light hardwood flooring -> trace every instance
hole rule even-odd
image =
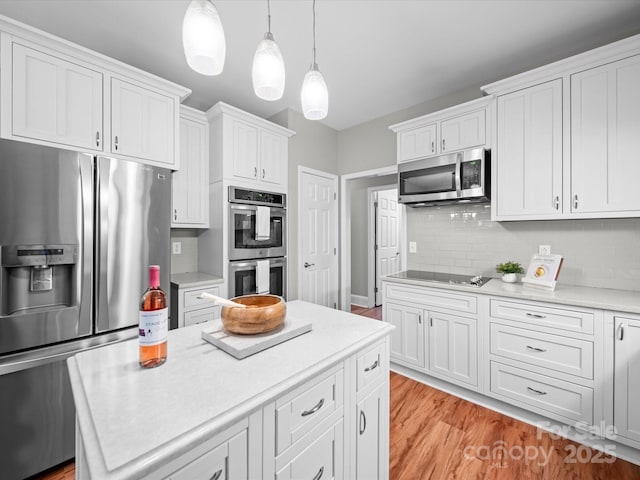
[[[604,456],[596,451],[570,441],[552,437],[546,433],[539,433],[535,427],[427,386],[392,372],[390,393],[390,480],[494,480],[640,480],[640,467],[625,461]],[[72,461],[36,478],[49,480],[72,480],[75,476],[75,467]],[[351,311],[377,320],[381,320],[381,307],[370,309],[354,306]]]

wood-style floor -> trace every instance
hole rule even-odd
[[[602,455],[596,451],[570,441],[552,437],[546,433],[539,433],[535,427],[427,386],[392,372],[390,393],[390,480],[494,480],[640,480],[640,467],[625,461]],[[49,480],[73,480],[76,474],[73,461],[36,478]],[[353,306],[351,312],[381,320],[381,307],[370,309]]]

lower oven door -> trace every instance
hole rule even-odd
[[[280,257],[261,260],[254,260],[229,262],[229,298],[244,295],[263,293],[268,293],[280,296],[286,300],[286,284],[287,270],[285,257]],[[268,273],[262,277],[260,270],[259,262],[268,262]]]

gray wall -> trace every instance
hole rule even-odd
[[[182,254],[173,254],[172,244],[171,246],[171,273],[185,273],[198,271],[197,238],[199,230],[191,229],[171,229],[171,243],[178,241],[181,243]]]
[[[367,246],[369,242],[368,203],[367,189],[371,187],[386,185],[395,185],[396,179],[395,175],[382,176],[355,180],[350,182],[351,186],[350,190],[351,200],[351,295],[368,296],[368,251]]]
[[[499,276],[495,271],[495,264],[509,260],[520,262],[526,270],[532,256],[541,244],[551,245],[551,253],[563,254],[564,262],[558,279],[558,283],[595,287],[640,291],[640,219],[549,220],[541,221],[491,222],[489,205],[457,205],[425,208],[407,208],[407,241],[417,241],[417,253],[408,255],[408,268],[467,274],[481,274],[488,277]]]
[[[288,198],[287,200],[288,236],[287,259],[288,263],[288,300],[298,299],[298,167],[303,166],[338,175],[337,146],[337,131],[319,122],[307,120],[303,115],[295,111],[288,109],[269,118],[269,120],[297,132],[289,140]]]

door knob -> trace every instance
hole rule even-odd
[[[311,264],[307,262],[305,262],[303,266],[305,267],[303,268],[308,268],[315,265],[316,264]]]

